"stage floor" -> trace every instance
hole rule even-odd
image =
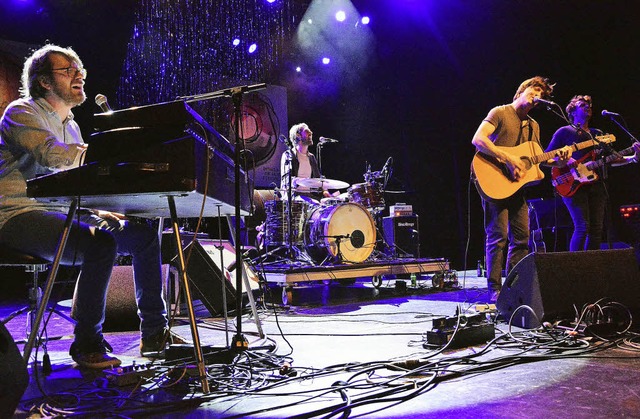
[[[198,318],[198,333],[205,348],[211,393],[203,395],[191,364],[179,361],[155,362],[137,355],[139,339],[137,331],[108,332],[106,337],[127,369],[137,371],[133,385],[115,386],[128,376],[81,370],[74,365],[67,352],[72,340],[72,325],[53,313],[47,329],[50,337],[63,337],[48,342],[53,371],[45,377],[40,366],[29,365],[30,383],[16,417],[29,417],[28,411],[36,405],[46,415],[83,415],[87,417],[143,416],[147,417],[286,418],[326,417],[349,403],[350,417],[401,418],[472,417],[476,418],[587,417],[640,417],[640,399],[636,388],[640,378],[640,352],[627,341],[614,345],[592,340],[566,341],[560,334],[551,338],[543,332],[523,334],[514,327],[509,338],[509,326],[502,320],[496,320],[494,334],[502,338],[487,346],[481,344],[443,351],[423,346],[435,320],[461,312],[470,318],[496,319],[487,300],[486,280],[469,271],[456,273],[444,286],[433,287],[435,274],[420,275],[414,285],[409,279],[384,279],[377,288],[366,278],[348,284],[330,280],[290,287],[312,297],[287,305],[269,304],[267,296],[258,300],[258,322],[248,312],[241,317],[240,335],[234,318]],[[250,347],[232,361],[225,360],[227,352],[215,355],[211,350],[228,347],[236,335],[245,337]],[[25,338],[26,315],[20,315],[5,325],[16,341]],[[189,342],[191,338],[189,324],[178,318],[172,331]],[[3,302],[0,309],[2,319],[24,302]],[[42,347],[33,353],[42,360]],[[257,324],[261,326],[264,336],[259,336]],[[338,412],[330,417],[347,417]],[[633,340],[636,335],[628,334],[624,337]]]

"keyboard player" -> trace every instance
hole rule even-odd
[[[59,238],[65,223],[67,208],[37,202],[26,195],[26,181],[37,176],[78,166],[86,149],[78,124],[74,121],[72,109],[86,101],[84,87],[87,74],[79,57],[72,49],[47,44],[33,53],[25,62],[22,77],[21,97],[8,105],[0,122],[0,243],[21,252],[53,260]],[[79,366],[100,369],[120,365],[120,360],[108,354],[111,350],[102,333],[108,284],[117,253],[132,255],[138,311],[141,321],[140,354],[148,356],[160,354],[167,329],[166,307],[162,294],[160,249],[156,232],[147,225],[130,222],[119,214],[90,210],[80,210],[80,220],[73,223],[62,260],[63,264],[82,266],[77,284],[75,314],[77,324],[74,331],[75,338],[70,348],[70,355]]]

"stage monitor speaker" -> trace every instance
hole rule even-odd
[[[222,291],[223,283],[226,293],[227,310],[234,310],[236,306],[236,287],[235,250],[229,242],[224,240],[199,239],[186,246],[184,250],[185,258],[189,255],[187,271],[192,293],[192,298],[200,300],[212,316],[223,315],[223,296]],[[252,290],[259,289],[257,274],[244,262],[244,268],[248,275],[250,284]],[[240,307],[245,307],[247,302],[244,297]],[[243,283],[242,292],[246,295],[246,290]]]
[[[524,304],[530,307],[540,321],[575,320],[575,308],[580,312],[585,304],[594,303],[603,298],[623,304],[635,314],[640,306],[640,272],[633,249],[598,250],[575,252],[531,253],[520,261],[507,276],[496,304],[497,308],[507,322],[516,311],[512,324],[517,327],[535,328],[541,325],[527,309],[515,310]]]
[[[0,418],[7,418],[12,417],[29,383],[29,377],[27,367],[12,337],[5,327],[4,324],[0,323]]]
[[[383,218],[383,230],[386,243],[391,247],[390,256],[398,258],[419,258],[419,227],[417,214],[410,216],[389,216]]]
[[[108,332],[135,331],[140,329],[140,321],[137,311],[137,305],[133,266],[129,265],[119,265],[113,267],[108,287],[105,311],[105,319],[103,325],[103,331]],[[161,275],[163,287],[163,294],[166,295],[166,289],[169,270],[169,265],[163,264],[161,267]],[[71,308],[71,317],[75,319],[76,313],[76,290],[74,290]]]

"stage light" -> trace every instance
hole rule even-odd
[[[268,3],[273,3],[276,1],[274,0],[267,0]]]
[[[341,10],[342,11],[338,11],[335,15],[336,20],[340,22],[343,22],[346,18],[346,14],[345,12]]]
[[[363,16],[361,19],[361,23],[364,25],[368,25],[370,22],[370,18],[367,16]]]
[[[249,53],[253,53],[255,52],[257,48],[257,44],[254,43],[250,45],[248,51]]]
[[[313,23],[313,21],[310,17],[308,20],[307,18],[307,23],[310,25],[314,24]]]
[[[330,58],[326,57],[325,57],[323,58],[322,59],[322,63],[326,65],[328,65],[330,62],[331,61]]]
[[[234,46],[238,46],[240,44],[240,40],[239,38],[235,38],[234,40],[233,38],[232,45]]]
[[[297,66],[295,70],[297,71],[295,72],[299,72],[298,73],[302,71],[301,67],[299,66]]]

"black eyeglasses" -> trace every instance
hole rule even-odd
[[[87,70],[83,68],[70,67],[67,67],[63,68],[55,68],[50,70],[53,71],[64,71],[67,76],[72,78],[76,78],[79,74],[81,75],[83,79],[86,78],[87,74]]]

